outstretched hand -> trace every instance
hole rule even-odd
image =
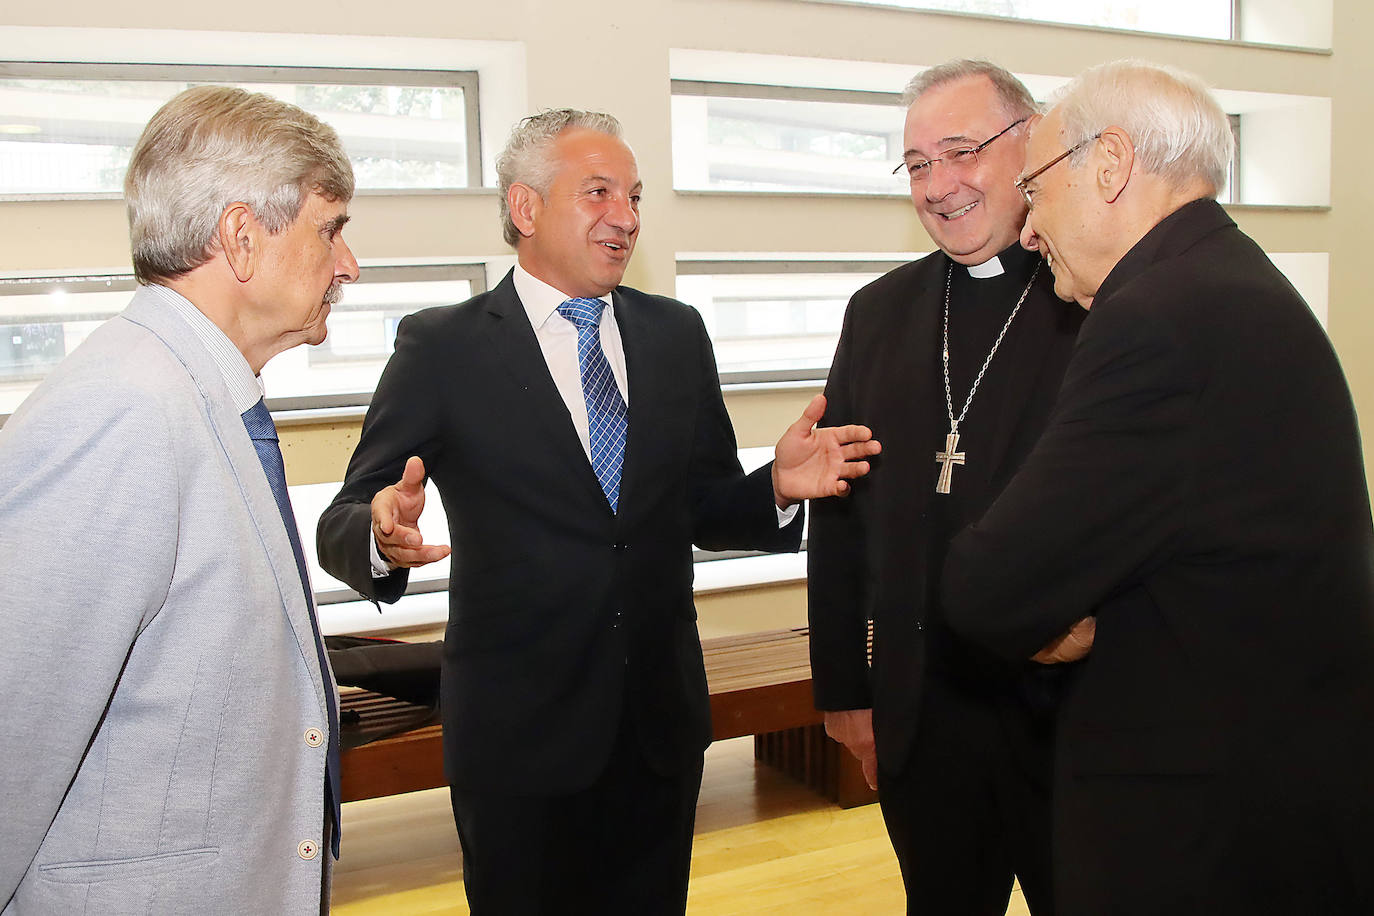
[[[776,444],[773,480],[777,505],[782,509],[802,500],[847,495],[850,489],[849,480],[867,474],[870,468],[867,458],[880,453],[881,446],[866,426],[816,427],[824,415],[826,401],[824,395],[817,395]]]
[[[379,491],[373,498],[371,504],[372,529],[379,550],[383,557],[394,566],[410,568],[421,566],[447,557],[451,551],[448,545],[424,545],[417,523],[425,502],[425,474],[423,462],[418,456],[411,456],[407,461],[400,481]]]
[[[1033,661],[1043,664],[1057,664],[1076,661],[1086,656],[1091,650],[1094,642],[1096,620],[1094,616],[1088,616],[1075,623],[1064,633],[1031,657]]]

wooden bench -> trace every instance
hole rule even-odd
[[[860,766],[845,749],[824,735],[823,715],[813,707],[807,629],[801,628],[747,634],[701,641],[710,695],[714,740],[754,735],[756,759],[783,770],[845,808],[868,803],[876,797],[864,782]],[[441,725],[429,725],[343,751],[341,763],[341,795],[345,802],[443,786]],[[341,708],[358,712],[366,728],[374,726],[385,717],[413,714],[414,707],[364,691],[344,694]]]

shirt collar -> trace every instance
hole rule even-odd
[[[549,318],[563,302],[571,298],[528,272],[517,262],[514,271],[513,281],[518,296],[526,312],[532,326],[536,329],[542,327]],[[613,302],[611,293],[599,297],[609,307]]]
[[[996,277],[1005,272],[998,255],[995,255],[981,264],[967,266],[969,276],[976,279],[986,279]]]
[[[187,322],[196,337],[208,352],[219,370],[229,392],[234,409],[241,414],[263,398],[264,391],[260,377],[254,375],[246,359],[223,331],[192,303],[176,291],[161,285],[148,285],[148,291],[173,310]]]
[[[1008,274],[1018,276],[1028,274],[1039,257],[1038,253],[1029,251],[1021,246],[1018,239],[1000,252],[981,264],[966,267],[969,276],[975,279],[989,279]]]

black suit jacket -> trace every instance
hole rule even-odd
[[[1060,713],[1056,807],[1060,902],[1067,913],[1372,912],[1374,905],[1368,863],[1374,856],[1374,758],[1374,536],[1355,414],[1346,383],[1325,333],[1292,287],[1214,201],[1188,203],[1155,227],[1111,271],[1093,302],[1046,433],[987,514],[955,540],[945,569],[944,594],[954,625],[1007,657],[1026,657],[1087,613],[1097,613],[1096,644]],[[1132,880],[1132,868],[1159,866],[1147,881]],[[1348,896],[1297,898],[1293,889]],[[1368,895],[1351,910],[1357,881]]]
[[[940,252],[892,271],[853,295],[828,381],[825,425],[866,423],[884,445],[868,477],[854,481],[851,498],[814,502],[808,543],[809,597],[813,683],[818,709],[837,710],[873,707],[879,757],[883,770],[896,773],[907,760],[917,729],[917,713],[928,664],[950,660],[928,657],[939,569],[930,569],[932,546],[929,522],[939,466],[933,458],[947,434],[940,355],[944,293],[950,258]],[[1084,311],[1055,298],[1049,271],[1042,268],[996,358],[1020,370],[988,376],[971,409],[994,414],[991,441],[982,443],[970,464],[955,470],[954,486],[994,495],[1015,470],[1040,433],[1059,386]],[[872,672],[867,661],[867,622],[874,627]]]
[[[370,500],[377,490],[398,480],[408,455],[420,454],[444,501],[453,549],[441,698],[447,776],[455,786],[523,794],[560,794],[584,788],[600,773],[610,753],[625,703],[649,760],[666,773],[691,765],[710,740],[709,706],[692,594],[692,547],[797,550],[802,519],[778,530],[769,465],[747,476],[741,470],[708,336],[698,313],[680,302],[620,287],[612,294],[629,383],[628,430],[618,513],[613,515],[556,388],[509,274],[495,289],[459,305],[426,310],[402,321],[393,355],[380,381],[340,493],[319,520],[321,565],[368,597],[394,602],[405,590],[405,571],[374,581],[369,572]]]

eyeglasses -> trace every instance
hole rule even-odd
[[[1100,132],[1085,139],[1054,158],[1044,165],[1029,174],[1017,179],[1014,184],[1016,188],[1021,194],[1029,210],[1033,208],[1032,192],[1027,189],[1026,185],[1033,180],[1089,143],[1095,141],[1101,137]]]
[[[972,147],[958,147],[946,151],[939,157],[899,163],[891,174],[895,175],[905,168],[912,183],[920,183],[930,178],[935,162],[942,162],[946,168],[956,170],[962,173],[972,170],[978,163],[978,154],[999,137],[1029,119],[1024,117],[1015,121],[982,143]]]

